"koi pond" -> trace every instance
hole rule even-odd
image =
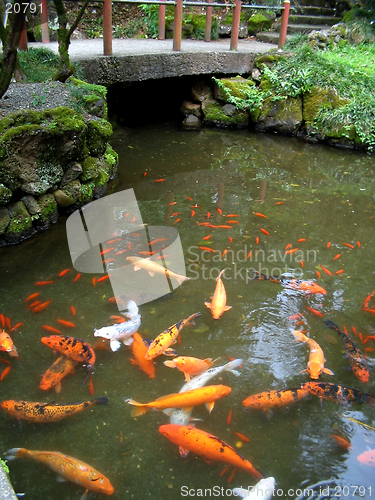
[[[357,458],[375,447],[375,406],[370,404],[340,403],[334,400],[336,388],[328,400],[313,395],[284,407],[267,410],[244,407],[243,401],[252,395],[271,390],[294,389],[311,380],[306,370],[310,354],[309,344],[296,341],[293,330],[301,330],[318,344],[324,352],[326,372],[314,380],[352,388],[375,396],[375,373],[364,383],[355,376],[342,339],[324,320],[330,320],[348,335],[365,356],[369,370],[374,365],[375,347],[375,234],[375,157],[362,153],[311,145],[286,137],[209,129],[198,132],[182,132],[173,122],[134,128],[116,128],[111,141],[120,158],[119,173],[107,194],[133,189],[142,218],[148,226],[169,227],[179,232],[188,281],[158,299],[138,305],[142,321],[138,331],[144,339],[153,339],[175,323],[201,311],[193,326],[183,328],[179,341],[172,346],[179,355],[215,360],[214,368],[240,358],[239,375],[224,371],[206,385],[228,385],[232,392],[216,402],[210,414],[203,404],[192,409],[192,424],[229,444],[265,477],[273,476],[276,481],[275,498],[375,498],[374,454]],[[11,448],[57,451],[85,462],[107,476],[114,488],[113,499],[178,499],[186,497],[230,498],[234,487],[249,488],[258,482],[248,472],[232,466],[223,474],[225,462],[206,463],[203,457],[191,452],[183,459],[177,446],[160,434],[159,427],[171,421],[163,411],[151,411],[134,418],[128,398],[143,403],[180,391],[185,382],[184,374],[163,364],[172,357],[156,356],[154,379],[131,362],[132,350],[123,344],[115,353],[103,344],[97,351],[91,378],[82,362],[62,380],[60,392],[40,390],[40,379],[56,358],[52,349],[42,343],[41,338],[50,334],[43,325],[95,345],[94,330],[114,323],[110,316],[119,315],[110,281],[101,274],[78,273],[72,266],[66,231],[66,217],[60,217],[56,225],[22,244],[0,249],[1,307],[6,332],[22,322],[11,334],[19,359],[2,352],[0,358],[10,362],[11,372],[0,382],[1,400],[68,403],[108,397],[108,405],[96,405],[56,422],[38,423],[18,420],[0,409],[1,457]],[[85,488],[71,482],[56,482],[56,474],[45,465],[24,457],[8,462],[13,488],[27,500],[80,500]],[[210,303],[220,271],[230,308],[215,320],[205,302]],[[302,290],[293,278],[317,283],[327,294]],[[51,302],[41,310],[33,312],[31,295],[39,292],[39,303]],[[256,280],[257,273],[285,279]],[[105,498],[99,493],[88,492],[88,498]],[[351,446],[340,444],[334,436],[345,439]]]

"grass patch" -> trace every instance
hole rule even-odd
[[[31,48],[27,51],[18,51],[18,56],[20,64],[25,76],[25,81],[28,83],[33,83],[44,82],[52,78],[58,68],[59,62],[59,56],[49,49],[41,47],[43,48]]]

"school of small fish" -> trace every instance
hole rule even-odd
[[[85,340],[63,334],[77,326],[73,321],[76,314],[74,306],[70,307],[71,319],[56,318],[57,325],[42,325],[43,330],[50,335],[41,337],[41,342],[60,355],[45,372],[39,383],[39,388],[44,391],[55,390],[58,395],[61,391],[63,380],[67,375],[74,375],[77,365],[82,364],[88,370],[84,382],[89,378],[89,393],[94,394],[93,374],[101,350],[119,351],[122,343],[131,355],[130,362],[151,379],[156,377],[158,364],[164,364],[185,381],[179,392],[161,395],[144,403],[131,398],[124,399],[132,417],[138,417],[150,411],[160,411],[169,417],[169,422],[159,426],[159,433],[178,447],[179,454],[185,458],[189,452],[201,457],[208,463],[221,462],[233,469],[228,478],[228,483],[232,481],[236,470],[246,471],[257,482],[252,491],[234,487],[232,494],[247,499],[269,499],[273,496],[276,482],[272,476],[265,477],[267,470],[258,471],[256,455],[251,461],[237,451],[246,443],[250,442],[249,436],[236,431],[231,431],[241,440],[234,447],[215,435],[199,429],[199,420],[192,417],[194,406],[205,405],[210,416],[216,402],[231,395],[232,389],[229,384],[206,385],[215,377],[227,373],[240,377],[243,359],[235,359],[218,366],[219,359],[179,355],[173,347],[180,346],[182,329],[191,327],[203,312],[195,312],[170,326],[166,323],[164,330],[152,339],[145,339],[141,329],[147,324],[147,318],[143,318],[135,301],[131,299],[123,316],[111,316],[111,323],[92,331],[90,338]],[[336,376],[327,366],[321,342],[316,342],[308,331],[296,329],[296,325],[302,325],[305,313],[324,317],[323,310],[307,306],[305,311],[289,317],[291,338],[309,349],[307,368],[300,372],[308,375],[313,381],[304,382],[298,387],[274,389],[244,396],[242,404],[246,411],[261,410],[269,421],[273,411],[296,403],[305,404],[313,396],[335,402],[346,407],[350,404],[364,404],[375,408],[375,397],[365,391],[341,384],[319,380],[322,375]],[[84,488],[84,496],[90,491],[111,496],[115,490],[109,479],[90,465],[57,451],[31,450],[24,448],[12,448],[5,453],[8,460],[25,457],[44,463],[62,477]],[[134,266],[134,271],[147,272],[151,279],[156,274],[163,274],[180,285],[189,286],[189,278],[175,273],[150,258],[169,245],[163,237],[149,243],[149,250],[137,250],[134,241],[130,242],[115,232],[101,252],[105,263],[122,259],[122,254],[129,252],[122,261]],[[83,411],[94,406],[111,404],[106,395],[94,399],[72,403],[63,403],[20,400],[5,400],[0,403],[0,408],[11,417],[36,424],[50,424],[77,414],[82,418]],[[341,340],[353,375],[364,385],[370,380],[370,369],[366,355],[372,350],[361,349],[345,329],[328,319],[321,320],[324,326],[335,331]],[[314,280],[296,279],[292,277],[272,276],[254,272],[252,287],[263,286],[260,281],[270,281],[302,295],[307,300],[313,295],[325,296],[328,292]],[[215,322],[228,312],[235,313],[234,297],[230,297],[232,305],[228,305],[225,284],[225,268],[219,272],[210,302],[202,298],[202,305],[206,306]],[[12,327],[10,318],[0,313],[0,350],[8,355],[10,359],[0,359],[6,366],[0,376],[0,382],[6,378],[12,367],[11,358],[20,359],[11,335],[23,325],[19,323]],[[25,300],[25,307],[33,314],[42,314],[52,303],[40,290],[29,295]],[[227,214],[223,224],[210,224],[211,214],[209,211],[204,221],[195,223],[211,229],[230,229],[239,222],[237,214]],[[368,450],[358,455],[357,461],[368,466],[375,466],[375,450]],[[345,436],[330,434],[338,446],[350,454],[351,444]],[[363,335],[351,328],[362,344],[375,340],[375,335]],[[225,256],[229,249],[214,250],[209,246],[199,246],[201,252],[216,253]],[[369,307],[374,291],[363,302],[363,312],[375,313],[375,308]],[[57,281],[50,279],[34,283],[38,289],[45,289]],[[97,286],[108,279],[108,275],[92,278],[92,285]],[[289,244],[285,247],[285,254],[294,253],[300,249]],[[123,301],[122,297],[110,297],[109,302],[116,305]],[[58,274],[59,279],[71,273],[73,269],[65,269]],[[232,407],[226,421],[227,427],[232,426]],[[195,217],[199,205],[192,205],[191,217]],[[255,218],[268,219],[266,215],[254,211]],[[333,276],[330,270],[321,264],[320,269],[328,275]],[[211,233],[203,238],[205,245],[210,245]],[[253,493],[257,488],[267,492],[263,496]],[[259,232],[270,237],[269,231],[262,227]],[[354,244],[342,243],[346,248],[355,249]],[[73,283],[81,279],[81,273],[76,273]],[[224,218],[223,209],[217,207],[219,216]],[[300,245],[307,239],[301,238],[296,244]],[[259,244],[259,236],[255,236],[255,245]],[[171,217],[183,214],[176,211]],[[331,261],[341,258],[339,253]],[[234,239],[229,235],[229,245]]]

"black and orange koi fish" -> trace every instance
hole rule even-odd
[[[301,385],[301,389],[307,389],[312,394],[324,399],[340,403],[345,405],[349,403],[358,404],[366,404],[375,405],[375,398],[371,395],[350,387],[327,382],[308,382]]]

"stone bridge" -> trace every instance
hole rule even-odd
[[[69,48],[69,54],[72,62],[79,61],[83,70],[85,82],[106,85],[122,82],[132,82],[155,79],[192,75],[217,74],[234,75],[250,73],[253,67],[253,62],[257,55],[267,52],[272,49],[276,49],[278,45],[248,40],[239,40],[237,51],[230,50],[230,44],[229,40],[207,42],[194,40],[183,40],[181,51],[173,51],[173,40],[137,39],[113,39],[113,56],[103,56],[103,39],[91,39],[89,40],[73,40]],[[28,46],[41,46],[49,48],[58,53],[57,41],[46,44],[33,43]]]

